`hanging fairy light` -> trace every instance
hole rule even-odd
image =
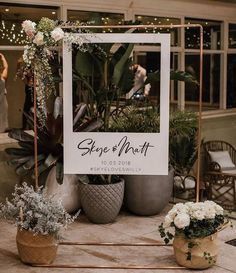
[[[21,29],[20,31],[18,26],[14,23],[6,23],[3,19],[0,24],[0,35],[1,39],[6,41],[10,44],[19,45],[25,45],[27,42],[27,36],[26,38]]]

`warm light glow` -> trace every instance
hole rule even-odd
[[[55,15],[57,13],[54,11],[52,11],[52,15]]]
[[[10,10],[11,9],[7,8],[6,7],[5,12],[9,12]]]

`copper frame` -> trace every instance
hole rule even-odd
[[[73,268],[94,269],[144,269],[148,270],[163,269],[171,269],[169,270],[176,269],[186,269],[185,267],[179,266],[164,266],[166,265],[160,266],[149,266],[129,265],[103,265],[99,266],[93,265],[87,265],[67,264],[60,264],[40,265],[34,264],[33,267],[37,267],[56,268]],[[83,242],[85,243],[77,242],[69,242],[63,241],[58,244],[62,245],[73,246],[71,245],[90,246],[120,246],[118,247],[128,246],[172,246],[171,244],[167,245],[166,245],[162,243],[103,243],[105,242],[101,243]]]
[[[127,29],[134,28],[134,29],[153,28],[199,28],[200,34],[200,47],[199,51],[200,63],[199,88],[199,104],[198,123],[197,146],[197,172],[196,195],[196,202],[199,202],[200,182],[200,173],[201,141],[202,114],[202,94],[203,72],[203,29],[202,25],[198,24],[181,24],[177,25],[117,25],[95,26],[81,25],[83,26],[60,26],[64,29],[105,29],[109,28],[118,29]],[[83,266],[77,265],[55,264],[50,265],[31,265],[37,267],[64,268],[78,268],[101,269],[144,269],[148,270],[161,269],[183,269],[186,267],[176,266],[105,266],[95,266],[89,265]],[[37,98],[36,89],[37,80],[34,76],[34,133],[35,173],[35,189],[38,190],[38,175],[37,152],[37,107],[36,96]],[[61,242],[60,245],[85,245],[92,246],[90,245],[101,246],[164,246],[164,244],[146,244],[138,243],[134,244],[118,243],[95,243],[89,242],[85,243],[73,242]]]

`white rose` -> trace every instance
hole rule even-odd
[[[191,216],[193,216],[191,217],[197,220],[203,220],[205,218],[205,214],[203,210],[196,210],[198,211],[194,211]]]
[[[223,215],[224,211],[222,207],[216,204],[215,206],[216,214],[219,215]]]
[[[25,31],[28,36],[32,37],[34,36],[36,23],[29,20],[25,20],[22,24],[22,27],[24,31]]]
[[[177,210],[174,208],[173,208],[168,212],[168,216],[172,219],[172,222],[177,214]]]
[[[36,45],[43,45],[44,43],[44,37],[43,33],[39,31],[36,35],[33,41]]]
[[[188,209],[188,208],[185,204],[181,203],[177,203],[173,208],[173,210],[174,210],[178,213],[176,214],[181,213],[187,213]]]
[[[173,219],[167,214],[165,217],[163,225],[164,229],[165,228],[171,227],[170,226],[173,221]]]
[[[190,218],[188,214],[184,213],[180,213],[175,217],[174,222],[175,226],[180,229],[182,229],[188,226],[189,226],[190,222]]]
[[[64,35],[64,34],[63,30],[59,27],[55,28],[52,32],[51,30],[51,36],[55,41],[59,41],[59,40],[63,39]]]
[[[216,213],[215,209],[209,206],[210,207],[206,207],[204,213],[205,211],[205,218],[208,219],[214,219],[216,215]]]

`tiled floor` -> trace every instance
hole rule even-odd
[[[172,247],[141,246],[135,247],[128,246],[124,247],[104,246],[60,246],[57,257],[54,263],[66,264],[93,265],[107,265],[111,266],[124,265],[138,265],[151,266],[162,265],[177,266],[174,259]],[[163,219],[166,211],[170,208],[166,208],[162,213],[156,216],[148,217],[139,217],[123,212],[120,214],[115,223],[104,225],[97,225],[89,223],[84,215],[81,215],[78,221],[72,224],[63,236],[64,240],[84,242],[146,242],[150,243],[160,241],[160,237],[157,231],[158,226]],[[190,272],[184,269],[165,270],[109,269],[76,269],[36,268],[22,264],[18,258],[15,240],[16,228],[3,221],[0,224],[0,273],[47,273],[51,272],[70,273],[139,273],[163,272],[164,273],[171,272],[175,273],[180,272]],[[216,266],[205,271],[211,273],[224,273],[236,272],[236,247],[226,244],[225,241],[236,238],[236,232],[235,228],[229,228],[219,233],[220,245],[220,253]],[[194,271],[198,273],[203,271]]]

